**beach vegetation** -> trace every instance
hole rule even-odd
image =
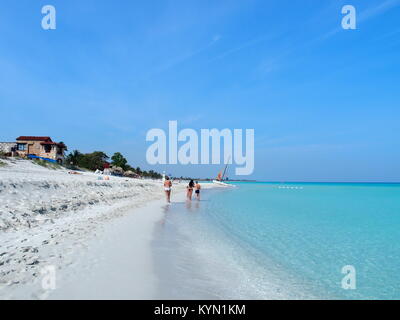
[[[104,169],[104,165],[109,158],[104,152],[100,151],[95,151],[95,152],[84,154],[80,157],[78,165],[80,167],[95,171],[96,170],[102,170]]]
[[[90,153],[84,154],[77,150],[74,150],[66,157],[65,162],[66,167],[70,169],[79,170],[88,170],[92,171],[99,170],[104,170],[105,165],[109,158],[105,153],[101,151],[97,151]],[[111,158],[111,163],[114,168],[121,168],[125,172],[130,172],[142,177],[152,179],[161,179],[163,175],[153,170],[146,171],[141,169],[140,167],[135,168],[128,164],[128,160],[119,152],[116,152]]]
[[[65,159],[65,163],[68,168],[75,169],[79,168],[86,169],[93,171],[98,170],[103,170],[105,162],[110,158],[102,151],[97,151],[90,153],[84,154],[77,150],[73,150]]]
[[[65,162],[66,166],[69,168],[74,169],[78,166],[82,159],[83,155],[80,151],[76,150],[74,150],[66,157]]]
[[[143,171],[141,175],[144,177],[150,178],[153,179],[161,179],[162,177],[163,176],[159,173],[152,170],[148,171]]]
[[[41,166],[46,168],[56,170],[56,169],[60,169],[63,167],[57,163],[50,162],[45,160],[38,159],[34,159],[33,162],[34,163]]]
[[[116,167],[119,167],[123,169],[124,171],[128,171],[128,163],[127,159],[119,152],[116,152],[111,158],[112,162],[111,164]]]

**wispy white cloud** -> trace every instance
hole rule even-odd
[[[215,57],[210,60],[210,62],[213,61],[217,60],[222,59],[230,55],[242,50],[259,44],[266,41],[271,40],[279,36],[277,35],[265,35],[260,37],[259,37],[242,43],[237,46],[227,50]]]
[[[400,0],[387,0],[376,6],[367,9],[360,13],[358,21],[364,21],[371,18],[384,13],[389,10],[399,5],[400,5]]]
[[[159,74],[167,71],[189,60],[199,54],[207,50],[219,42],[222,38],[222,36],[218,34],[215,34],[209,42],[202,47],[198,48],[199,49],[192,50],[187,53],[180,56],[177,56],[173,58],[169,61],[162,65],[158,67],[154,70],[150,72],[147,76],[142,79],[136,81],[135,83],[141,82],[139,81],[142,80],[148,80],[155,76]]]
[[[327,39],[335,35],[344,29],[340,26],[339,26],[318,37],[302,43],[297,46],[291,46],[279,52],[279,56],[269,58],[263,61],[258,68],[259,71],[267,73],[277,69],[279,61],[283,59],[299,49],[311,46]],[[377,5],[368,8],[358,14],[357,19],[358,22],[363,22],[376,17],[400,5],[400,0],[387,0]],[[210,62],[222,59],[232,54],[234,54],[242,50],[250,48],[264,42],[282,37],[282,34],[271,35],[266,35],[250,40],[228,50],[211,59]]]
[[[184,62],[201,53],[205,51],[214,45],[221,40],[222,36],[217,34],[215,35],[214,35],[211,41],[202,47],[195,50],[191,51],[188,53],[179,57],[177,57],[173,59],[169,62],[160,68],[157,73],[165,71],[170,69]]]

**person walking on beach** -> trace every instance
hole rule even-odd
[[[198,181],[196,181],[195,188],[195,192],[197,200],[200,201],[200,194],[201,186]]]
[[[187,196],[188,200],[192,201],[190,200],[192,200],[193,190],[195,186],[193,179],[192,181],[191,179],[187,187]]]
[[[168,203],[171,203],[170,199],[171,195],[172,183],[169,177],[167,177],[169,176],[165,177],[164,188],[166,194],[166,198]]]

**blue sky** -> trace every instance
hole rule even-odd
[[[145,153],[149,145],[145,140],[146,132],[152,128],[167,128],[168,120],[178,120],[181,128],[255,128],[256,159],[254,175],[248,178],[275,181],[400,181],[400,0],[318,0],[174,1],[82,0],[57,1],[16,0],[0,6],[0,141],[11,141],[20,135],[50,135],[55,140],[62,140],[72,149],[84,151],[105,150],[109,155],[120,150],[133,165],[148,169],[165,170],[175,175],[214,176],[217,168],[210,166],[187,166],[153,167],[146,164]],[[350,3],[357,8],[358,30],[341,30],[341,7]],[[57,8],[57,31],[44,31],[41,27],[41,7],[49,3]]]

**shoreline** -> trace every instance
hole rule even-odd
[[[308,288],[306,283],[277,260],[263,252],[244,239],[229,226],[229,217],[235,213],[231,209],[227,211],[223,209],[230,204],[225,202],[224,197],[235,197],[234,193],[226,193],[222,190],[214,189],[204,195],[201,202],[178,204],[168,210],[163,224],[159,224],[155,233],[156,237],[153,246],[156,269],[159,280],[159,289],[156,299],[191,300],[255,300],[316,299],[316,295]]]
[[[159,295],[159,280],[154,258],[152,244],[155,239],[158,226],[164,222],[167,207],[176,204],[185,202],[186,190],[179,190],[171,196],[173,200],[171,204],[167,204],[164,199],[154,199],[144,206],[130,210],[127,214],[118,219],[114,220],[106,226],[100,242],[93,241],[88,245],[89,249],[84,261],[80,261],[79,269],[84,269],[83,263],[90,261],[97,261],[92,266],[89,278],[84,274],[75,274],[71,279],[63,281],[62,288],[50,293],[48,298],[52,300],[76,299],[93,300],[149,300],[156,299]]]

